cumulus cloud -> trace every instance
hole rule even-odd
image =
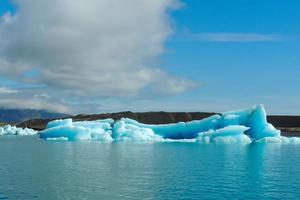
[[[1,98],[0,101],[0,107],[11,108],[15,109],[15,108],[19,109],[17,108],[24,109],[22,108],[33,109],[44,109],[54,111],[54,112],[69,113],[71,112],[69,107],[68,106],[58,102],[48,101],[44,99],[38,98]]]
[[[157,91],[168,94],[175,94],[183,92],[194,87],[195,82],[171,75],[167,72],[160,70],[157,64],[157,60],[164,51],[164,44],[171,32],[170,20],[168,14],[169,10],[179,5],[176,0],[93,0],[13,0],[18,9],[16,15],[6,14],[2,17],[0,28],[0,64],[0,72],[20,81],[47,85],[58,90],[66,90],[77,94],[105,96],[131,96],[138,95],[143,88],[150,86],[157,88]],[[22,75],[31,70],[38,71],[38,75],[30,78],[30,80]]]
[[[24,109],[22,108],[33,109],[45,109],[51,111],[65,113],[71,113],[75,111],[71,109],[70,105],[61,98],[62,94],[62,92],[60,92],[56,95],[45,93],[43,89],[41,88],[21,88],[17,90],[12,88],[6,87],[0,87],[0,107],[3,108],[17,108]],[[49,90],[51,92],[55,92],[50,90]]]

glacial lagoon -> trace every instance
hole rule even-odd
[[[279,131],[266,121],[266,113],[262,105],[257,105],[246,109],[228,112],[202,120],[181,123],[161,125],[152,125],[142,124],[131,119],[123,119],[116,121],[111,119],[73,122],[72,119],[56,120],[48,123],[46,129],[40,132],[29,129],[23,129],[8,125],[0,129],[0,172],[0,199],[130,199],[185,199],[300,199],[300,139],[295,137],[283,137]]]
[[[185,143],[181,142],[136,144],[130,143],[103,143],[92,141],[69,142],[61,141],[47,141],[40,139],[36,136],[6,136],[0,138],[0,199],[110,199],[162,199],[300,199],[300,145],[272,143],[253,143],[245,145]]]

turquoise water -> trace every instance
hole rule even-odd
[[[109,199],[255,199],[300,199],[300,145],[260,144],[238,145],[207,145],[191,143],[165,143],[143,144],[119,143],[103,144],[95,142],[50,142],[39,140],[37,136],[17,137],[7,137],[0,137],[0,199]]]

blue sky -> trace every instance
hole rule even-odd
[[[10,73],[0,76],[0,86],[6,89],[4,93],[9,98],[21,100],[22,96],[31,97],[39,101],[40,108],[55,104],[48,109],[58,110],[64,108],[54,105],[61,103],[74,109],[69,112],[98,112],[126,110],[133,110],[144,111],[149,110],[184,111],[223,111],[263,103],[271,114],[300,114],[300,96],[298,90],[300,83],[300,59],[298,55],[300,48],[300,1],[268,0],[233,0],[229,1],[215,0],[187,0],[181,2],[180,8],[164,13],[169,18],[165,25],[169,26],[171,33],[161,43],[165,51],[156,51],[142,58],[144,63],[150,63],[163,72],[158,74],[152,71],[148,72],[169,81],[165,82],[153,82],[154,86],[146,84],[138,88],[139,92],[132,88],[128,91],[135,93],[129,96],[108,94],[106,90],[92,90],[82,96],[72,93],[68,93],[67,97],[60,98],[65,92],[74,89],[69,87],[70,82],[58,84],[45,75],[44,68],[34,67],[21,72],[23,78],[18,78]],[[0,15],[10,11],[17,16],[19,11],[6,0],[0,0]],[[12,55],[4,52],[2,56],[9,60],[18,60],[19,52]],[[157,84],[166,89],[161,96],[158,92]],[[8,89],[22,92],[8,93]],[[94,92],[98,92],[99,96],[90,95]],[[151,44],[141,43],[147,48]],[[40,81],[29,81],[33,77]],[[171,83],[177,86],[168,88]],[[166,31],[160,29],[163,35]],[[131,60],[129,55],[125,60]],[[39,60],[35,63],[45,63]],[[19,7],[25,6],[21,2]],[[120,93],[118,88],[115,93]],[[21,34],[15,37],[23,37]],[[4,107],[9,105],[3,103]],[[74,107],[81,107],[75,110]],[[148,57],[152,58],[144,61]],[[25,107],[31,104],[27,103]],[[44,98],[43,102],[40,97]],[[162,16],[161,20],[165,20]]]
[[[2,0],[1,2],[0,13],[3,14],[8,11],[13,12],[15,12],[15,6],[14,6],[7,0]]]
[[[237,105],[246,106],[247,104],[264,103],[273,113],[299,113],[299,103],[300,97],[298,93],[300,69],[300,58],[298,54],[300,47],[299,33],[300,29],[299,23],[300,15],[300,1],[248,1],[236,0],[232,1],[200,0],[185,1],[185,7],[179,11],[172,14],[175,26],[175,34],[168,44],[169,51],[164,58],[164,67],[172,66],[172,70],[177,73],[201,82],[203,86],[189,95],[188,99],[196,99],[212,103],[211,108],[215,105],[220,105],[221,109],[224,101],[224,107],[233,107]],[[190,38],[186,32],[197,35],[203,33],[228,33],[247,34],[278,35],[279,39],[272,41],[251,41],[239,42],[232,39],[225,42],[211,41],[198,41],[194,38]]]

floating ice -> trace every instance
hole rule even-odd
[[[218,128],[220,124],[219,123],[221,118],[220,115],[214,115],[212,116],[202,120],[196,120],[188,122],[182,122],[170,124],[160,125],[155,125],[143,124],[131,119],[126,118],[122,119],[125,123],[135,125],[142,128],[149,128],[153,130],[155,134],[162,136],[163,138],[174,139],[189,139],[196,138],[198,134],[198,133],[210,130],[214,130]]]
[[[47,124],[46,129],[49,129],[54,127],[63,126],[71,126],[72,124],[72,119],[60,119],[52,121],[51,121]]]
[[[189,122],[181,122],[173,124],[159,125],[153,125],[143,124],[131,119],[122,119],[128,124],[132,124],[142,128],[149,128],[153,130],[155,134],[162,136],[163,138],[174,139],[186,139],[197,138],[197,141],[213,143],[217,143],[222,141],[226,142],[236,142],[249,143],[249,141],[254,140],[260,139],[266,137],[272,137],[280,135],[280,131],[276,129],[270,124],[266,121],[266,113],[262,105],[258,105],[250,108],[236,111],[225,112],[220,115],[217,114],[202,120],[196,120]]]
[[[82,140],[95,140],[103,142],[112,142],[112,128],[111,124],[113,123],[112,119],[92,121],[85,121],[73,122],[72,119],[66,119],[62,120],[56,120],[48,123],[47,128],[39,133],[41,138],[48,140],[54,140],[63,138],[71,141]]]
[[[32,129],[26,128],[22,129],[24,128],[17,128],[16,126],[6,125],[2,127],[0,127],[0,136],[9,135],[20,135],[18,136],[36,135],[37,133],[38,132]]]
[[[300,138],[298,137],[288,137],[280,136],[276,136],[274,137],[265,137],[255,141],[257,143],[272,143],[289,144],[300,144]]]
[[[272,125],[267,122],[266,113],[262,105],[257,105],[246,109],[226,112],[221,114],[216,114],[202,120],[196,120],[188,122],[183,122],[167,124],[153,125],[140,123],[132,119],[124,118],[116,122],[111,119],[92,121],[85,121],[73,122],[72,119],[57,120],[49,122],[45,130],[40,132],[40,137],[48,140],[59,139],[61,138],[73,141],[78,140],[95,140],[107,142],[165,142],[184,141],[204,143],[240,143],[245,144],[253,142],[263,143],[268,142],[273,142],[285,144],[291,143],[295,144],[300,143],[300,138],[288,138],[280,136],[280,130],[278,130]]]
[[[263,105],[257,105],[247,109],[235,111],[226,112],[222,114],[223,121],[222,126],[223,128],[227,125],[243,125],[250,128],[244,133],[254,139],[259,139],[265,137],[270,137],[279,136],[280,134],[280,130],[275,129],[272,125],[267,122],[266,113],[264,108]]]
[[[113,129],[113,135],[112,135],[115,141],[120,142],[154,142],[163,141],[162,137],[154,133],[154,131],[150,128],[145,128],[130,124],[126,123],[123,119],[114,124]]]
[[[197,139],[198,142],[203,143],[243,143],[248,144],[246,143],[251,143],[251,139],[246,135],[244,133],[245,131],[249,129],[249,128],[244,126],[238,125],[230,125],[228,126],[220,129],[214,130],[210,130],[206,132],[199,133]]]

